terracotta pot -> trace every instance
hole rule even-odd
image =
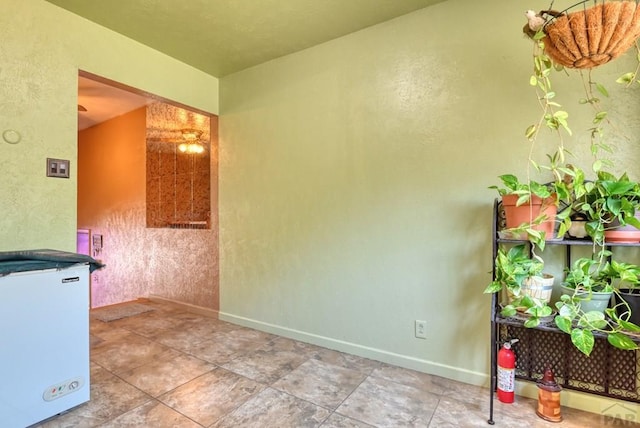
[[[546,215],[547,219],[539,225],[532,226],[532,229],[545,232],[545,236],[546,240],[554,238],[555,222],[557,211],[557,206],[555,205],[556,195],[543,199],[535,195],[531,195],[530,201],[519,206],[515,206],[519,196],[510,194],[502,196],[502,202],[505,213],[506,223],[506,228],[516,228],[526,223],[530,223],[542,214]]]
[[[630,243],[636,243],[640,242],[640,230],[631,225],[619,226],[615,226],[619,222],[615,221],[611,223],[611,229],[604,232],[605,242]],[[635,217],[640,221],[640,211],[635,213]]]

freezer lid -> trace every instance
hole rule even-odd
[[[0,252],[0,277],[16,272],[50,269],[64,269],[79,264],[89,264],[90,273],[105,266],[88,255],[49,249],[39,249],[37,250],[27,250]]]

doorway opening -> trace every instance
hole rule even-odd
[[[91,280],[91,307],[95,308],[152,296],[156,296],[216,310],[219,306],[217,175],[217,116],[181,105],[110,80],[81,71],[79,75],[78,96],[78,228],[100,237],[99,249],[92,236],[88,237],[90,255],[106,264],[106,268],[93,272]],[[201,152],[181,152],[182,130],[196,131],[189,143],[203,147]]]

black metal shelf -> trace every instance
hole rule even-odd
[[[556,380],[563,388],[636,403],[640,403],[640,379],[638,352],[617,349],[609,344],[604,334],[594,334],[595,344],[590,356],[583,355],[572,343],[570,336],[556,327],[553,317],[534,328],[524,327],[525,318],[521,316],[515,317],[504,317],[500,315],[499,293],[494,293],[492,297],[491,326],[491,376],[489,424],[493,424],[494,396],[497,384],[497,354],[501,345],[508,340],[517,338],[518,342],[512,346],[517,356],[516,369],[516,379],[535,382],[542,378],[545,368],[549,366],[553,368]],[[526,240],[499,238],[498,231],[504,228],[500,202],[496,199],[493,212],[493,245],[492,262],[496,259],[499,244],[515,244],[530,243]],[[576,247],[593,246],[593,241],[589,239],[556,239],[546,241],[546,246],[564,246],[566,249],[564,262],[566,267],[571,264],[571,248]],[[640,247],[640,243],[606,242],[607,248],[620,247]],[[640,344],[640,336],[634,339]],[[493,273],[495,279],[495,265]]]
[[[578,239],[572,238],[566,239],[556,239],[544,241],[547,246],[593,246],[594,244],[592,240],[588,239]],[[640,246],[640,243],[616,242],[607,242],[605,245],[608,247],[636,247]],[[530,241],[524,240],[508,239],[496,238],[496,243],[513,244],[518,244],[527,243]]]

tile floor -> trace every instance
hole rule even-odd
[[[198,315],[168,303],[142,302],[153,307],[153,311],[110,322],[91,319],[91,401],[34,426],[39,428],[62,427],[252,427],[439,427],[487,427],[488,390],[295,341]],[[535,416],[535,401],[518,397],[516,403],[509,406],[496,401],[495,427],[576,427],[633,426],[616,424],[599,415],[563,408],[564,422],[556,424],[544,421]]]

